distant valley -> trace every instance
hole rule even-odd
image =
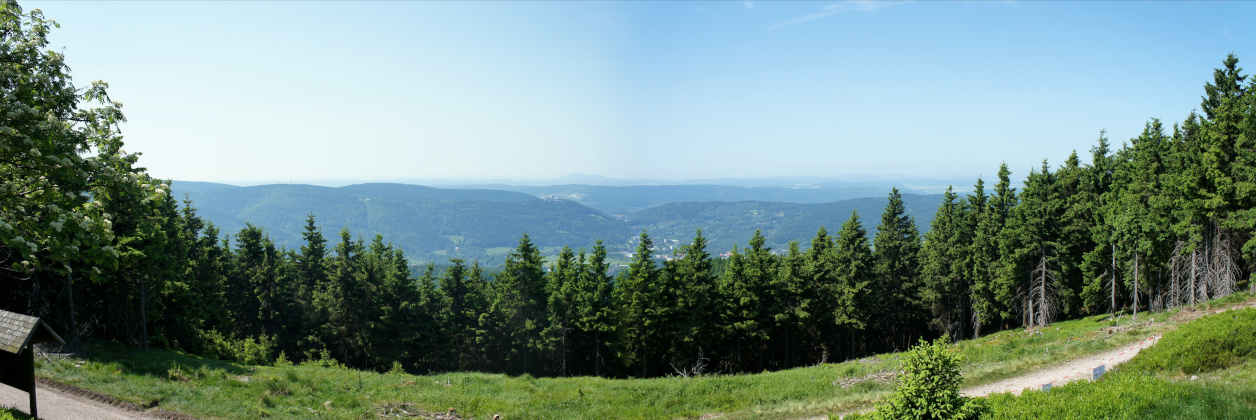
[[[589,185],[529,186],[492,185],[487,188],[436,188],[405,184],[359,184],[335,188],[309,185],[276,184],[245,187],[213,183],[175,181],[171,187],[176,197],[189,197],[202,217],[218,226],[225,233],[235,234],[248,223],[264,228],[276,244],[289,248],[300,247],[306,216],[313,213],[329,241],[335,243],[340,229],[347,226],[354,236],[369,239],[378,234],[403,249],[413,261],[443,263],[450,258],[478,259],[485,265],[499,265],[524,231],[548,254],[555,254],[560,247],[589,248],[600,238],[621,261],[643,228],[649,233],[664,254],[670,255],[673,248],[690,241],[696,228],[703,228],[713,254],[725,253],[738,243],[744,246],[756,229],[761,229],[769,246],[783,251],[793,239],[805,246],[821,225],[833,232],[857,209],[866,228],[874,233],[889,187],[828,187],[802,188],[690,185],[593,186]],[[942,198],[941,194],[903,194],[904,201],[923,233]]]

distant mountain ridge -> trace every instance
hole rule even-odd
[[[791,240],[799,240],[805,247],[821,225],[834,232],[857,208],[868,231],[874,231],[889,190],[844,189],[845,194],[867,193],[874,196],[824,202],[794,203],[771,200],[822,200],[842,190],[821,188],[801,190],[720,186],[646,186],[616,187],[577,185],[550,187],[513,187],[516,191],[481,188],[441,188],[404,184],[377,183],[332,187],[296,184],[277,184],[243,187],[211,183],[176,181],[171,186],[176,197],[189,196],[201,216],[217,225],[225,233],[235,234],[248,223],[264,228],[276,244],[292,249],[304,244],[301,236],[307,215],[314,214],[330,243],[338,241],[338,231],[343,227],[368,240],[377,233],[404,250],[415,261],[446,262],[448,258],[478,259],[488,265],[497,265],[525,232],[550,254],[559,247],[588,248],[601,238],[614,253],[630,252],[634,237],[645,228],[658,243],[690,241],[696,228],[702,227],[715,255],[747,241],[756,229],[761,229],[772,247],[782,249]],[[904,200],[923,232],[942,196],[904,194]],[[638,205],[636,210],[612,214],[598,209],[627,209]],[[691,196],[705,201],[684,201]],[[769,200],[746,200],[751,196]]]
[[[735,245],[743,247],[756,230],[761,230],[766,239],[767,245],[779,250],[787,249],[789,241],[798,241],[802,249],[806,249],[821,226],[825,227],[830,235],[835,235],[843,223],[850,218],[852,210],[858,211],[863,228],[868,231],[870,240],[875,233],[888,198],[883,196],[848,199],[834,202],[806,204],[750,201],[742,202],[682,202],[666,204],[634,213],[629,219],[630,224],[648,229],[651,235],[666,238],[692,238],[695,230],[701,227],[713,250],[729,250]],[[902,194],[904,205],[916,221],[917,226],[922,234],[927,231],[943,198],[939,195]]]
[[[664,204],[683,202],[723,202],[764,201],[802,204],[831,202],[854,198],[884,196],[889,192],[889,187],[822,187],[796,188],[774,187],[747,187],[724,185],[695,184],[691,185],[644,185],[622,186],[572,185],[534,186],[489,185],[477,187],[523,192],[534,196],[569,199],[613,215],[626,215]]]

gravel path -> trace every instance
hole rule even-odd
[[[1076,380],[1090,380],[1094,368],[1104,364],[1106,372],[1114,367],[1131,359],[1143,349],[1155,344],[1160,336],[1152,336],[1145,340],[1130,346],[1072,360],[1047,369],[993,383],[961,390],[963,394],[969,396],[984,396],[994,393],[1011,392],[1018,395],[1024,389],[1040,389],[1045,384],[1049,383],[1053,386],[1060,386]]]
[[[111,420],[156,419],[165,416],[155,416],[148,412],[121,406],[110,398],[98,396],[88,391],[53,383],[38,378],[36,388],[36,396],[40,419],[51,420]],[[15,408],[29,415],[29,395],[25,392],[0,383],[0,406]]]
[[[1105,365],[1105,371],[1111,371],[1114,367],[1131,359],[1143,349],[1155,344],[1161,336],[1156,335],[1130,346],[1071,360],[1049,368],[997,382],[961,390],[961,394],[972,397],[984,396],[994,393],[1011,392],[1017,395],[1025,389],[1039,389],[1048,382],[1054,387],[1078,380],[1091,380],[1093,373],[1093,369],[1101,365]],[[864,413],[872,410],[872,407],[865,407],[854,411],[837,414],[839,418],[854,412]],[[826,417],[814,417],[806,420],[819,420]]]

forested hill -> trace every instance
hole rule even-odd
[[[638,229],[646,228],[652,237],[678,240],[681,245],[689,242],[697,228],[702,228],[704,236],[708,238],[711,249],[721,252],[731,249],[736,243],[743,248],[756,229],[761,230],[768,246],[780,250],[786,249],[790,241],[799,241],[804,250],[822,225],[832,234],[850,217],[852,210],[856,210],[869,230],[869,234],[875,236],[879,218],[887,203],[887,197],[881,193],[878,197],[856,198],[826,203],[804,204],[754,201],[738,202],[682,202],[666,204],[637,212],[629,215],[629,223]],[[901,194],[907,212],[915,217],[917,227],[923,233],[927,231],[943,198],[941,194],[924,195]]]
[[[672,203],[689,202],[731,202],[754,201],[789,203],[827,203],[855,198],[884,197],[889,190],[891,183],[873,186],[867,185],[833,186],[809,184],[795,188],[776,186],[760,186],[756,187],[702,184],[692,185],[642,185],[620,186],[588,185],[560,185],[542,186],[520,185],[477,185],[471,187],[477,187],[521,192],[540,197],[550,197],[568,199],[578,202],[610,215],[627,215],[653,207]],[[913,190],[898,187],[908,193]]]
[[[201,216],[214,223],[225,233],[236,233],[248,223],[264,228],[277,245],[295,248],[302,244],[302,232],[308,215],[313,214],[329,236],[345,226],[355,235],[371,237],[379,233],[417,259],[434,260],[441,256],[474,258],[517,243],[521,233],[528,232],[536,243],[548,246],[564,244],[592,244],[596,239],[626,237],[631,230],[622,223],[578,203],[562,200],[545,200],[522,193],[495,190],[443,189],[401,184],[363,184],[335,188],[306,185],[267,185],[247,187],[205,188],[206,183],[188,183],[178,181],[171,184],[175,197],[189,197]]]
[[[791,239],[806,244],[821,225],[834,231],[856,208],[864,218],[879,216],[887,201],[882,191],[877,198],[862,198],[815,204],[752,201],[728,202],[682,202],[665,204],[616,218],[575,201],[554,198],[544,199],[518,192],[483,189],[446,189],[404,184],[361,184],[336,188],[306,185],[282,184],[242,187],[211,183],[175,181],[171,188],[176,198],[189,197],[200,215],[226,233],[235,234],[248,223],[263,228],[276,244],[293,249],[303,244],[302,234],[307,216],[311,213],[329,236],[346,226],[355,234],[369,238],[379,233],[405,251],[415,261],[446,263],[448,258],[477,259],[489,266],[499,264],[524,231],[550,255],[555,255],[559,246],[590,247],[601,238],[613,254],[632,251],[630,241],[644,228],[663,245],[689,242],[697,228],[703,228],[715,251],[723,252],[748,241],[756,229],[762,229],[768,246],[782,250]],[[926,230],[942,195],[905,195],[904,200],[922,230]],[[674,195],[666,201],[682,198]]]

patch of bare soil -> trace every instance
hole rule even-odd
[[[451,408],[444,412],[434,412],[428,411],[412,403],[390,403],[375,407],[376,408],[372,410],[376,417],[387,418],[414,418],[428,420],[460,420],[463,418],[457,412],[455,408]],[[493,415],[492,420],[501,420],[500,415]]]
[[[1155,344],[1160,336],[1152,336],[1134,345],[1071,360],[1047,369],[1037,371],[1024,375],[989,384],[974,387],[962,390],[963,394],[969,396],[984,396],[994,393],[1011,392],[1018,395],[1023,389],[1040,389],[1046,385],[1058,386],[1077,380],[1089,380],[1093,377],[1094,369],[1102,365],[1105,372],[1112,370],[1116,366],[1131,359],[1141,350]]]
[[[42,400],[46,393],[55,393],[61,396],[80,401],[92,401],[127,412],[134,413],[139,418],[151,418],[173,420],[195,420],[195,417],[180,413],[173,412],[161,409],[155,407],[159,404],[159,400],[152,400],[143,405],[122,401],[101,393],[43,378],[36,378],[37,384],[37,397]],[[40,414],[46,413],[48,409],[43,409]],[[47,414],[40,417],[48,418]]]

